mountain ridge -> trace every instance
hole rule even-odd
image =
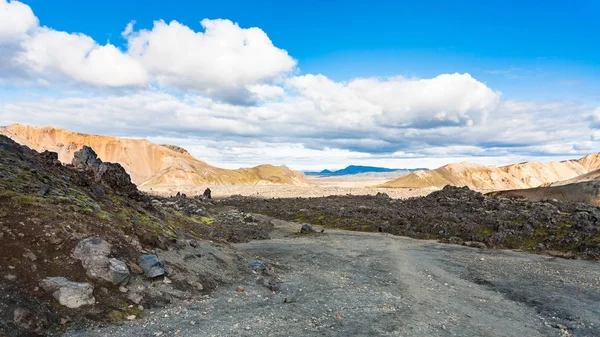
[[[178,146],[155,144],[145,139],[133,139],[110,136],[85,134],[48,126],[39,127],[17,124],[0,127],[0,134],[4,134],[19,143],[40,151],[46,150],[58,153],[59,160],[64,163],[70,163],[75,152],[85,145],[91,147],[103,161],[113,162],[121,164],[130,175],[135,184],[149,188],[156,186],[241,185],[261,185],[270,184],[309,185],[303,173],[291,170],[284,166],[260,165],[255,167],[232,170],[216,167],[194,157],[186,150]]]
[[[436,187],[441,188],[447,185],[458,186],[466,186],[473,189],[498,190],[505,190],[531,188],[542,186],[565,180],[573,179],[588,174],[593,171],[600,169],[600,153],[593,153],[577,159],[545,163],[535,162],[525,162],[497,167],[465,162],[448,164],[433,170],[425,171],[417,171],[402,177],[384,183],[379,187],[398,188],[415,188]]]

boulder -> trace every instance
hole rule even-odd
[[[138,259],[137,263],[142,270],[143,270],[145,275],[152,278],[160,276],[165,275],[165,270],[163,265],[159,258],[155,255],[143,255]]]
[[[78,308],[84,305],[92,305],[95,303],[95,299],[93,295],[93,286],[88,283],[82,283],[72,282],[63,277],[50,277],[44,279],[40,282],[40,286],[47,292],[52,293],[52,295],[60,304],[69,308]]]
[[[212,199],[211,192],[210,188],[206,188],[203,194],[203,198],[206,199],[211,199],[211,197]]]
[[[130,271],[126,263],[120,260],[111,257],[108,261],[108,273],[107,275],[100,277],[110,282],[115,285],[125,284],[129,281],[130,275]]]
[[[111,250],[111,244],[104,240],[99,238],[86,238],[78,243],[72,253],[72,257],[82,261],[82,265],[89,277],[95,279],[102,279],[115,285],[126,284],[130,276],[130,272],[126,263],[114,258],[107,258]]]

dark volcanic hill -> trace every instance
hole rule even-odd
[[[138,191],[120,164],[103,163],[89,147],[75,153],[72,165],[63,165],[53,151],[40,153],[0,135],[0,336],[32,336],[56,334],[70,328],[84,326],[92,322],[117,322],[139,318],[144,315],[144,308],[159,307],[185,299],[199,298],[221,284],[249,274],[248,258],[223,242],[267,238],[271,223],[250,220],[235,210],[215,211],[210,200],[179,198],[152,198]],[[214,256],[207,259],[200,256]]]

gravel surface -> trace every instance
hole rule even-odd
[[[277,292],[272,292],[251,279],[220,288],[206,300],[146,313],[145,318],[123,325],[69,333],[70,336],[382,336],[600,336],[600,266],[598,262],[561,259],[510,251],[482,250],[375,233],[364,233],[330,230],[321,235],[298,236],[290,233],[298,230],[299,225],[275,220],[276,229],[271,240],[243,243],[235,246],[274,264],[282,288]]]
[[[438,188],[418,189],[400,188],[377,188],[356,186],[352,187],[345,186],[339,182],[336,186],[329,186],[309,185],[305,186],[283,185],[236,185],[230,186],[224,185],[214,186],[199,186],[155,187],[149,188],[141,185],[140,190],[152,194],[164,196],[170,196],[174,195],[178,192],[184,193],[189,196],[201,195],[206,187],[211,188],[213,198],[222,198],[234,195],[250,196],[262,198],[275,198],[320,197],[334,195],[375,195],[380,192],[388,194],[391,198],[406,198],[424,196],[434,191],[439,190]]]

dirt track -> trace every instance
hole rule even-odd
[[[596,262],[560,259],[510,251],[482,250],[381,234],[327,230],[323,236],[297,237],[289,236],[299,225],[276,220],[276,229],[272,239],[236,245],[241,249],[280,265],[277,271],[282,282],[281,292],[274,293],[261,286],[252,285],[253,280],[220,288],[209,300],[150,313],[143,319],[122,326],[72,333],[73,336],[398,336],[600,336],[600,264]],[[235,292],[238,285],[245,286],[245,292]],[[283,303],[286,296],[292,303]]]

